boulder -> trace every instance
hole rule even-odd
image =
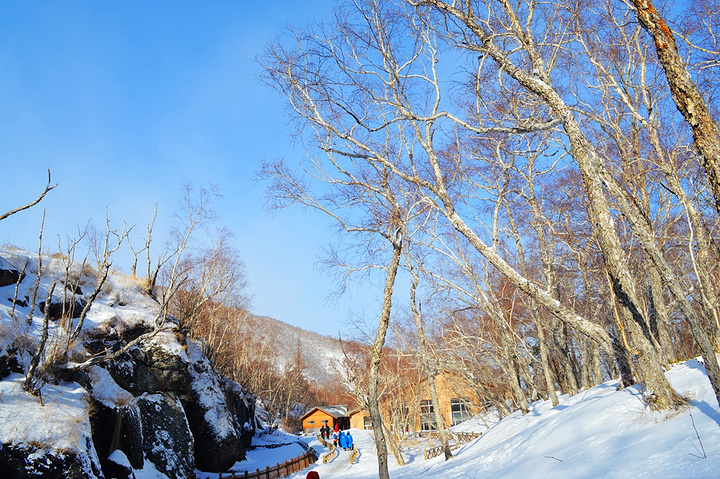
[[[111,473],[118,467],[110,457],[120,451],[131,467],[135,469],[142,469],[144,465],[142,442],[142,428],[140,418],[140,411],[138,406],[134,403],[118,407],[110,407],[93,398],[91,402],[90,413],[90,421],[93,441],[102,469],[107,477],[119,477]]]
[[[91,441],[87,441],[86,450],[82,452],[72,451],[58,451],[26,445],[0,444],[0,477],[7,479],[41,478],[46,479],[93,479],[104,476],[94,458]]]
[[[0,287],[5,286],[13,285],[17,283],[21,278],[21,272],[12,266],[9,262],[2,258],[0,258]]]
[[[13,348],[9,348],[1,353],[0,354],[0,380],[5,378],[14,372],[22,374],[24,373],[23,368],[18,359],[16,350]]]
[[[69,300],[56,302],[52,302],[48,305],[44,302],[39,302],[39,309],[44,314],[47,307],[49,319],[53,321],[59,320],[63,318],[63,312],[65,312],[65,317],[70,318],[79,318],[83,309],[87,304],[87,300],[83,299],[73,301]]]
[[[191,388],[183,403],[195,441],[195,459],[196,467],[205,472],[225,472],[244,457],[244,449],[239,435],[236,430],[234,418],[228,405],[224,389],[219,375],[214,370],[210,362],[202,353],[201,349],[193,342],[188,343],[188,354],[191,363],[189,369],[192,380]]]
[[[194,440],[184,411],[177,397],[172,393],[163,392],[154,394],[147,393],[137,398],[142,426],[142,445],[146,459],[153,463],[156,469],[167,476],[176,478],[187,477],[193,473],[195,464],[194,457]]]
[[[106,477],[116,479],[135,479],[134,469],[129,460],[121,450],[115,450],[109,455],[107,468],[103,468]]]
[[[128,389],[136,395],[146,392],[173,392],[179,394],[187,394],[191,379],[188,369],[188,360],[182,345],[178,340],[177,336],[182,336],[174,332],[161,332],[151,341],[141,343],[140,347],[131,350],[130,355],[133,360],[133,381]]]

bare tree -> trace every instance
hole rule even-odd
[[[48,180],[46,185],[44,189],[36,199],[22,206],[9,211],[1,215],[0,216],[0,221],[12,215],[24,210],[28,209],[37,204],[46,196],[48,192],[58,186],[58,184],[52,185],[51,176],[50,170],[48,168]]]

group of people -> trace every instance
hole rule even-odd
[[[346,432],[339,430],[339,427],[336,423],[334,431],[327,425],[321,427],[320,431],[322,439],[328,441],[332,439],[334,447],[339,447],[346,451],[353,449],[353,438],[349,430]]]

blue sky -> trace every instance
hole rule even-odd
[[[0,16],[0,164],[2,168],[1,212],[33,200],[44,186],[48,167],[58,185],[39,206],[0,222],[0,242],[35,250],[43,207],[47,213],[44,240],[47,250],[56,251],[59,238],[73,237],[90,219],[104,227],[106,206],[113,226],[119,228],[123,221],[143,232],[158,204],[157,245],[177,209],[183,185],[215,183],[224,197],[214,205],[222,223],[236,234],[234,245],[244,257],[256,314],[267,315],[304,328],[335,336],[352,312],[365,308],[358,294],[327,303],[334,286],[328,274],[314,266],[322,248],[334,240],[329,221],[320,215],[296,209],[274,213],[265,210],[264,186],[253,177],[262,159],[303,155],[303,148],[292,145],[280,95],[256,80],[261,68],[253,61],[283,28],[329,17],[332,0],[274,1],[150,2],[30,1],[4,3]]]

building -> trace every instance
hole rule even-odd
[[[337,423],[339,429],[345,430],[350,428],[350,419],[347,415],[348,411],[345,406],[322,406],[313,408],[301,417],[303,433],[308,434],[313,434],[318,433],[321,427],[326,425],[333,429]]]
[[[350,428],[357,429],[365,429],[369,430],[372,429],[372,426],[369,414],[365,409],[361,408],[357,408],[347,413],[350,423]]]
[[[386,396],[380,405],[383,420],[389,429],[408,430],[413,432],[435,430],[437,426],[429,389],[425,381],[409,387],[396,389],[393,396]],[[435,382],[439,405],[444,424],[449,427],[459,424],[471,418],[483,409],[474,390],[450,372],[444,371],[436,376]],[[328,424],[332,429],[337,422],[340,429],[372,429],[369,413],[363,408],[348,409],[342,406],[314,407],[302,417],[303,433],[317,433],[322,426]]]

